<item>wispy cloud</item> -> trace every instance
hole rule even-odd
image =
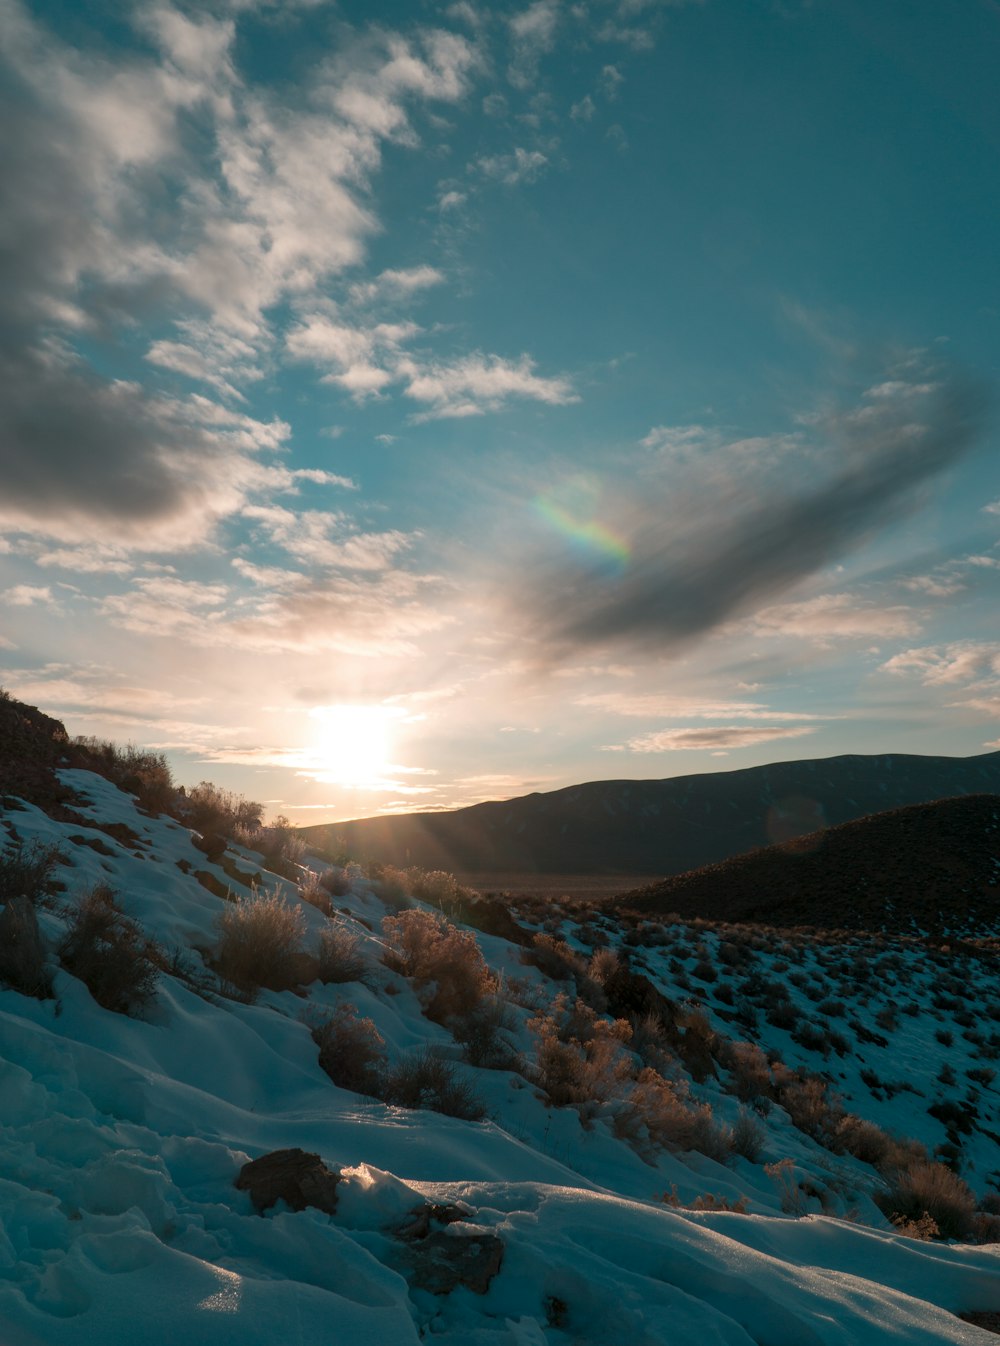
[[[881,666],[881,671],[896,674],[914,674],[926,685],[957,684],[1000,673],[1000,643],[965,640],[941,645],[912,648],[894,655]]]
[[[559,16],[559,0],[536,0],[533,4],[513,15],[507,20],[511,39],[512,53],[508,71],[508,78],[513,86],[519,89],[528,89],[537,79],[540,59],[553,48]]]
[[[875,637],[908,637],[919,632],[922,625],[921,616],[908,606],[874,604],[851,593],[822,594],[804,601],[764,607],[753,615],[750,624],[755,634],[763,636],[788,636],[820,640],[843,639],[859,639],[870,640]]]
[[[762,703],[720,700],[716,701],[690,696],[651,694],[630,695],[622,692],[584,694],[576,699],[575,705],[613,713],[620,716],[650,719],[685,718],[766,720],[776,722],[813,720],[826,717],[804,712],[776,711]]]
[[[667,729],[629,739],[624,745],[606,745],[605,751],[626,751],[645,754],[678,751],[718,751],[750,747],[776,740],[799,738],[814,732],[812,726],[764,726],[760,727],[732,726],[720,727],[706,726],[704,727]]]

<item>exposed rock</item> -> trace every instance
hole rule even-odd
[[[50,978],[45,966],[45,952],[34,907],[27,896],[10,898],[0,913],[0,980],[25,994],[44,999],[52,994]]]
[[[299,1148],[289,1148],[272,1152],[244,1165],[235,1181],[237,1189],[248,1191],[255,1208],[261,1214],[282,1199],[293,1210],[298,1211],[310,1206],[332,1215],[337,1207],[336,1188],[342,1177],[326,1167],[318,1154],[308,1153]]]
[[[426,1203],[417,1207],[410,1213],[411,1219],[396,1231],[397,1237],[407,1241],[425,1238],[431,1231],[431,1222],[446,1225],[466,1220],[474,1213],[471,1208],[464,1204],[432,1204]]]
[[[53,807],[68,797],[70,792],[60,785],[54,773],[68,742],[68,736],[62,723],[42,713],[38,709],[15,700],[0,689],[0,796],[18,796],[45,809]]]
[[[409,1279],[413,1287],[438,1295],[448,1294],[461,1285],[478,1294],[486,1294],[493,1277],[500,1271],[505,1246],[499,1236],[475,1230],[432,1229],[432,1224],[450,1226],[469,1219],[475,1212],[464,1204],[425,1204],[410,1211],[410,1219],[396,1231],[396,1236],[406,1243],[405,1261],[410,1273]]]
[[[408,1245],[406,1259],[411,1269],[410,1283],[414,1288],[445,1296],[462,1285],[480,1296],[486,1294],[492,1280],[501,1269],[505,1245],[498,1236],[487,1233],[462,1233],[457,1231],[437,1230]]]

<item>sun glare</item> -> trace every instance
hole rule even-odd
[[[310,713],[317,724],[310,755],[315,765],[315,778],[326,782],[355,787],[372,787],[381,784],[390,770],[391,740],[390,725],[400,715],[396,708],[374,705],[338,705],[317,707]]]

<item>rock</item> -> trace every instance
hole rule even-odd
[[[497,1235],[471,1230],[431,1229],[432,1223],[447,1226],[468,1220],[475,1212],[464,1204],[424,1204],[411,1211],[409,1220],[395,1231],[397,1237],[407,1244],[405,1258],[412,1286],[438,1295],[448,1294],[461,1285],[478,1294],[486,1294],[492,1279],[500,1270],[504,1252],[503,1242]]]
[[[19,896],[10,899],[0,912],[0,980],[24,994],[43,999],[52,995],[51,983],[45,964],[45,952],[34,907],[27,896]]]
[[[487,1233],[465,1233],[443,1229],[430,1232],[427,1236],[408,1245],[406,1260],[411,1269],[410,1283],[413,1287],[438,1295],[447,1294],[462,1285],[480,1295],[486,1294],[493,1278],[501,1269],[505,1245],[498,1236]]]
[[[463,1203],[446,1205],[425,1203],[410,1212],[411,1219],[396,1231],[396,1236],[406,1241],[425,1238],[431,1231],[431,1221],[445,1225],[468,1219],[473,1213],[472,1209]]]
[[[326,1167],[318,1154],[308,1153],[297,1147],[272,1152],[244,1165],[235,1181],[236,1188],[248,1191],[255,1208],[261,1214],[282,1199],[292,1209],[298,1211],[310,1206],[332,1215],[337,1207],[336,1188],[342,1177]]]

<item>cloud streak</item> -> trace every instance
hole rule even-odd
[[[774,740],[798,738],[814,732],[811,726],[782,727],[778,726],[749,727],[745,726],[707,726],[694,728],[675,728],[658,731],[630,739],[623,745],[609,745],[604,751],[628,751],[638,753],[657,753],[677,751],[725,751],[753,746]]]
[[[921,487],[966,455],[976,440],[983,417],[983,395],[956,376],[933,388],[901,385],[887,392],[884,385],[865,396],[855,410],[828,422],[826,459],[837,462],[819,484],[790,491],[766,482],[754,492],[743,479],[738,492],[714,478],[710,492],[687,491],[678,509],[668,490],[649,491],[645,500],[633,502],[617,522],[617,533],[624,534],[627,563],[611,569],[602,557],[590,562],[549,555],[515,580],[515,610],[527,613],[544,658],[561,661],[579,649],[621,643],[663,650],[705,634],[729,619],[746,614],[861,545],[883,527],[918,506]],[[849,616],[827,608],[810,615],[837,629]],[[898,630],[911,629],[909,616],[895,613]]]

